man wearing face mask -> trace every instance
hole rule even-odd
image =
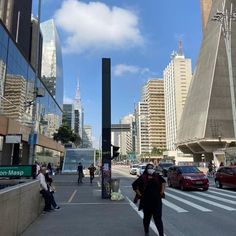
[[[147,164],[147,165],[143,174],[138,179],[133,182],[132,186],[138,197],[140,199],[139,210],[143,210],[144,216],[143,221],[144,231],[146,236],[150,235],[149,234],[149,227],[152,216],[153,218],[156,226],[159,233],[159,236],[164,236],[163,228],[162,215],[162,198],[164,198],[165,182],[164,178],[157,173],[155,172],[154,167],[152,164]]]

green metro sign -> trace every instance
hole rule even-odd
[[[18,165],[16,166],[0,166],[0,177],[35,177],[36,170],[36,166],[34,165]]]

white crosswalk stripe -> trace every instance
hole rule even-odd
[[[176,196],[172,194],[166,192],[165,194],[170,197],[175,199],[181,202],[185,203],[185,204],[197,209],[204,212],[211,212],[211,210],[196,204],[192,202]]]
[[[171,208],[179,213],[188,212],[188,211],[176,205],[165,199],[162,200],[164,201],[162,201],[164,205],[165,205],[170,208]]]
[[[236,196],[224,193],[222,193],[218,191],[208,190],[208,192],[222,196],[223,196],[236,199]]]
[[[231,211],[235,211],[236,209],[236,208],[233,208],[229,206],[222,204],[219,203],[214,201],[208,200],[204,198],[196,196],[195,196],[193,192],[189,193],[184,192],[176,189],[168,188],[168,189],[166,192],[167,197],[168,195],[168,194],[167,191],[173,192],[176,194],[177,194],[188,197],[188,198],[197,200],[208,204],[225,210]],[[182,200],[182,197],[180,199]],[[177,199],[179,201],[181,200]],[[184,201],[181,201],[181,203],[182,202]],[[218,198],[217,200],[219,200]]]
[[[228,203],[235,205],[236,205],[236,201],[229,200],[224,198],[215,196],[205,193],[200,192],[196,192],[196,194],[206,197],[214,199]]]

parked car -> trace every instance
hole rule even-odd
[[[139,168],[139,165],[137,164],[133,164],[132,166],[131,164],[130,170],[130,174],[133,175],[137,175],[137,172]]]
[[[215,184],[217,188],[222,188],[223,186],[232,187],[236,188],[236,166],[228,166],[226,167],[221,167],[216,171],[215,176]]]
[[[209,182],[207,176],[196,167],[194,166],[171,166],[173,167],[169,167],[167,175],[167,182],[169,187],[178,187],[182,190],[189,189],[203,189],[204,191],[208,190],[209,186]]]
[[[160,170],[163,176],[163,177],[167,177],[167,174],[169,167],[173,166],[174,164],[170,162],[165,162],[167,163],[162,162],[164,163],[159,163],[158,168],[158,170]]]
[[[137,176],[138,176],[142,175],[145,169],[147,164],[141,164],[141,166],[140,164],[137,172]]]

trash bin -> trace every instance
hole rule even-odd
[[[117,179],[111,179],[111,191],[114,192],[118,192],[119,190],[120,183],[120,179],[115,178]]]

